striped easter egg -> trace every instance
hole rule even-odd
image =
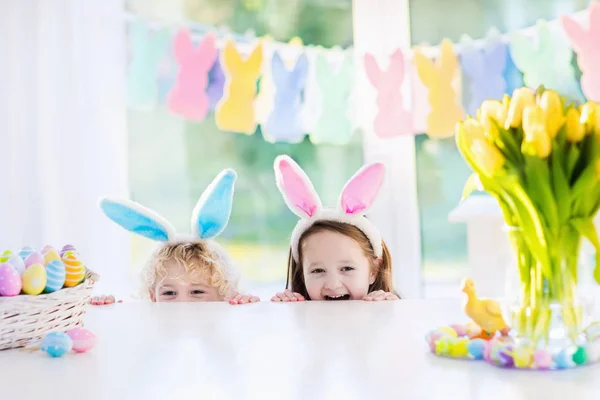
[[[5,250],[0,257],[0,263],[6,263],[13,255],[12,251],[10,250]]]
[[[64,246],[63,247],[60,252],[61,257],[64,257],[68,251],[73,252],[73,254],[77,254],[76,249],[73,245],[69,244],[68,244]]]
[[[73,287],[77,285],[83,281],[85,277],[85,267],[82,262],[72,255],[68,255],[62,259],[66,269],[66,277],[65,281],[64,286],[69,287]]]
[[[45,292],[49,293],[57,291],[61,289],[65,283],[66,277],[66,269],[64,263],[60,260],[53,260],[48,263],[46,267],[47,277],[47,281],[45,289]]]
[[[19,250],[18,254],[24,261],[30,255],[34,252],[33,248],[29,246],[26,246]]]

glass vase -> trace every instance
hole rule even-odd
[[[578,279],[582,268],[580,261],[581,235],[572,230],[565,230],[555,243],[549,243],[550,265],[543,266],[533,255],[522,230],[517,227],[506,227],[513,254],[513,263],[508,267],[504,301],[502,305],[503,317],[511,329],[510,335],[520,345],[535,349],[544,349],[552,352],[580,345],[585,339],[583,332],[591,320],[593,303],[590,295],[580,283]]]

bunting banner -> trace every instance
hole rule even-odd
[[[173,30],[136,18],[128,25],[131,51],[127,77],[127,105],[133,109],[148,111],[164,105],[171,113],[187,120],[199,122],[212,114],[219,130],[252,136],[259,128],[265,140],[272,143],[299,143],[307,139],[318,145],[345,145],[352,141],[356,131],[361,130],[382,140],[409,135],[426,134],[433,138],[446,138],[453,135],[455,124],[467,114],[472,115],[484,99],[497,99],[523,85],[533,88],[543,85],[570,99],[600,101],[600,75],[595,73],[600,69],[600,4],[593,2],[587,10],[549,22],[540,21],[533,27],[503,35],[493,28],[484,38],[476,40],[464,35],[457,44],[445,38],[438,47],[418,46],[408,49],[396,49],[378,59],[372,54],[355,54],[352,48],[343,49],[304,45],[301,39],[294,38],[287,43],[278,42],[269,37],[236,36],[210,28],[197,29],[192,25]],[[365,78],[373,93],[373,97],[359,96],[354,92],[356,78],[359,74]],[[355,120],[365,101],[374,103],[375,116],[369,121]]]

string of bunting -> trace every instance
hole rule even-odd
[[[445,38],[436,48],[422,46],[411,49],[396,49],[382,64],[370,53],[354,56],[353,48],[325,48],[318,46],[305,46],[298,37],[287,43],[277,42],[268,37],[257,38],[250,35],[234,35],[213,28],[191,24],[176,29],[132,17],[130,23],[131,58],[127,77],[128,107],[149,111],[163,104],[174,114],[191,121],[202,121],[212,112],[216,123],[222,131],[253,135],[259,125],[264,138],[269,142],[300,143],[307,135],[314,144],[345,145],[351,140],[355,128],[365,123],[355,116],[360,102],[373,101],[378,107],[371,128],[380,139],[423,133],[438,139],[452,136],[456,122],[467,114],[472,115],[484,99],[497,99],[523,85],[534,88],[543,85],[573,99],[600,101],[600,76],[593,72],[600,70],[600,4],[593,2],[587,10],[550,22],[540,21],[533,27],[503,35],[492,29],[484,39],[473,40],[465,35],[457,45]],[[356,69],[362,68],[374,92],[373,99],[359,99],[352,93]]]

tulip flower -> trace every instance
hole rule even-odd
[[[539,105],[545,114],[547,131],[551,138],[555,137],[565,121],[563,113],[563,106],[562,101],[558,93],[552,90],[547,90],[542,93]]]
[[[550,137],[548,133],[544,111],[537,105],[528,105],[523,112],[523,128],[525,136],[522,146],[522,151],[525,153],[535,155],[541,158],[546,158],[550,154],[552,146]]]
[[[504,157],[497,147],[484,139],[475,139],[471,145],[471,151],[475,161],[485,175],[489,177],[496,176],[503,166],[505,161]]]
[[[574,143],[578,143],[584,138],[585,134],[585,127],[580,122],[580,113],[576,108],[571,108],[567,111],[565,124],[566,132],[566,136],[568,141]]]
[[[593,132],[600,135],[600,110],[599,105],[593,102],[589,101],[581,106],[581,114],[580,121],[585,127],[585,131],[587,135]]]
[[[530,105],[535,105],[535,97],[533,92],[530,88],[522,87],[524,88],[519,88],[514,91],[513,96],[510,102],[508,109],[507,118],[505,122],[505,129],[513,128],[517,128],[521,125],[523,113],[525,108]]]

